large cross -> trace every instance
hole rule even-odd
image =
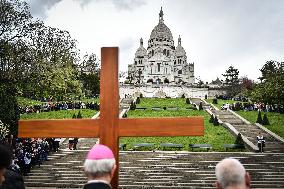
[[[37,120],[31,120],[19,121],[19,137],[26,138],[49,138],[54,137],[69,138],[67,137],[91,138],[100,137],[100,143],[109,146],[114,152],[117,164],[117,169],[112,180],[112,185],[113,189],[118,189],[119,153],[118,143],[121,136],[125,137],[160,136],[200,136],[204,135],[204,122],[203,117],[183,117],[161,118],[135,118],[119,119],[119,99],[118,76],[118,47],[105,47],[101,49],[101,62],[100,89],[100,119],[87,119]]]

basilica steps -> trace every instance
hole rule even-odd
[[[120,151],[120,178],[119,187],[128,189],[133,188],[212,188],[215,181],[214,169],[217,162],[226,157],[234,157],[240,160],[252,177],[252,188],[284,188],[284,153],[253,153],[249,152],[239,153],[230,152],[226,153],[211,152],[207,153],[203,152],[190,152],[182,151],[178,152],[172,151],[168,152],[164,151],[146,151],[142,152],[136,151]],[[82,188],[86,180],[82,167],[87,151],[97,141],[94,139],[82,139],[78,146],[78,150],[74,151],[63,148],[57,153],[50,156],[50,161],[44,162],[43,166],[33,168],[29,176],[24,178],[27,189],[52,188]]]
[[[266,142],[265,146],[264,151],[269,153],[274,152],[272,153],[277,152],[284,153],[284,143],[276,138],[274,136],[262,129],[258,126],[256,124],[252,124],[247,121],[243,118],[240,118],[230,111],[222,110],[211,110],[212,113],[217,116],[219,120],[221,120],[224,124],[228,123],[233,126],[236,130],[249,140],[252,144],[257,145],[257,141],[256,138],[259,133],[261,133],[265,138]]]

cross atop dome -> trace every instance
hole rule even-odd
[[[164,12],[163,14],[162,6],[159,14],[159,22],[163,22],[164,21],[163,18]]]
[[[178,45],[181,46],[181,39],[180,34],[178,40]]]

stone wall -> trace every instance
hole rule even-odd
[[[185,98],[205,98],[205,94],[206,95],[208,96],[209,92],[208,88],[197,88],[185,86],[175,86],[159,85],[161,86],[149,85],[138,86],[130,85],[121,85],[119,91],[120,89],[120,97],[123,98],[128,95],[129,96],[135,97],[140,96],[141,93],[143,97],[147,97],[151,98],[154,97],[163,98],[167,97],[176,98],[180,97],[184,94]]]

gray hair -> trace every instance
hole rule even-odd
[[[84,168],[85,172],[90,174],[95,177],[102,176],[106,175],[111,173],[112,169],[115,164],[115,160],[114,158],[112,159],[108,159],[92,160],[86,159],[84,163]]]
[[[237,186],[245,183],[245,176],[246,172],[245,169],[241,163],[237,160],[233,158],[226,158],[221,161],[216,165],[215,172],[217,179],[220,184],[222,188],[226,188],[229,186]]]

